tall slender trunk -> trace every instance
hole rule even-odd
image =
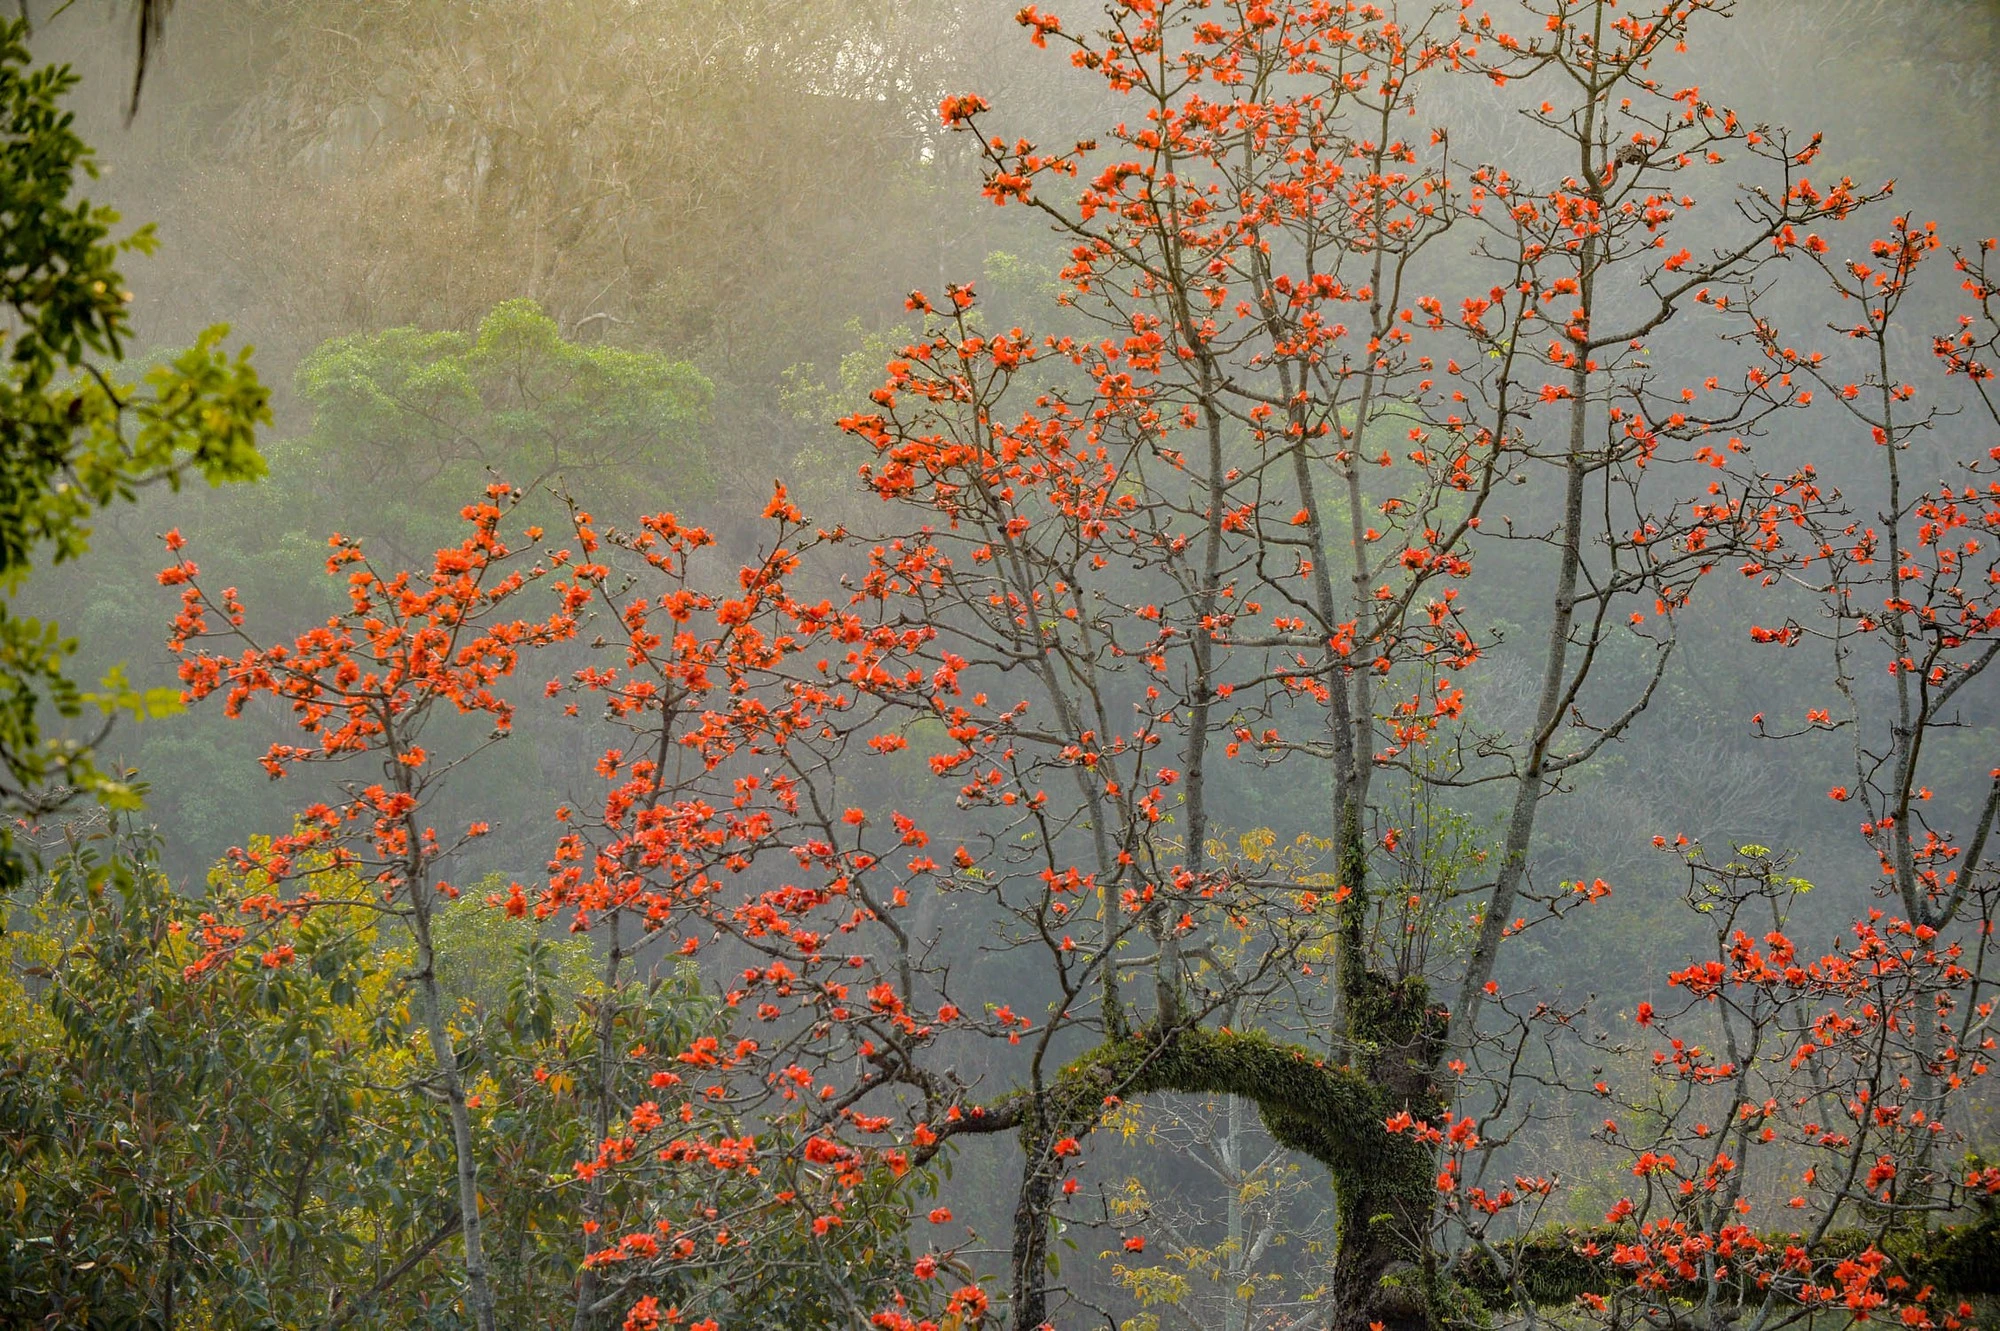
[[[1215,390],[1204,362],[1200,390],[1204,409],[1208,454],[1207,477],[1207,515],[1201,568],[1190,637],[1194,666],[1189,709],[1185,806],[1187,817],[1186,869],[1198,877],[1206,870],[1208,737],[1215,689],[1211,622],[1217,610],[1226,482],[1221,413],[1214,404]],[[1163,1030],[1180,1020],[1181,958],[1177,925],[1163,904],[1159,914],[1156,998],[1159,1025]]]
[[[1583,457],[1586,425],[1584,403],[1587,374],[1580,364],[1572,378],[1573,394],[1560,555],[1537,710],[1526,759],[1517,777],[1496,881],[1451,1019],[1450,1049],[1457,1055],[1469,1047],[1506,927],[1524,881],[1539,803],[1546,792],[1546,766],[1561,716],[1581,559],[1584,487],[1588,468]]]
[[[595,1140],[601,1142],[608,1136],[612,1107],[616,1097],[616,1046],[617,993],[622,952],[619,911],[610,912],[610,945],[604,972],[604,992],[599,1003],[597,1039],[598,1083],[596,1094]],[[592,1266],[581,1265],[572,1323],[573,1331],[587,1331],[598,1294],[597,1272]],[[600,1171],[590,1178],[582,1209],[586,1227],[584,1254],[587,1258],[592,1240],[589,1232],[601,1223],[604,1197],[604,1176]]]
[[[1536,817],[1545,789],[1546,766],[1561,720],[1569,673],[1569,652],[1582,559],[1585,485],[1590,468],[1587,456],[1588,399],[1597,276],[1604,254],[1600,235],[1585,236],[1578,259],[1580,335],[1573,344],[1560,549],[1537,710],[1525,760],[1518,774],[1496,880],[1451,1016],[1443,1058],[1459,1058],[1472,1044],[1486,988],[1494,973],[1498,952],[1526,873]],[[1593,158],[1603,88],[1587,88],[1578,136],[1580,179],[1595,183],[1603,178]],[[1602,186],[1593,183],[1590,194],[1603,205]],[[1601,34],[1602,6],[1597,14]]]
[[[1239,1288],[1253,1272],[1250,1264],[1243,1204],[1245,1182],[1240,1166],[1244,1130],[1242,1097],[1233,1096],[1228,1099],[1226,1123],[1218,1153],[1225,1172],[1226,1200],[1226,1239],[1230,1254],[1231,1274]],[[1250,1300],[1243,1299],[1232,1331],[1250,1331],[1252,1305]]]
[[[421,865],[415,865],[409,884],[412,923],[417,943],[417,982],[433,1058],[449,1111],[452,1128],[464,1252],[465,1300],[480,1331],[496,1331],[496,1311],[483,1245],[483,1226],[479,1211],[477,1163],[463,1082],[458,1067],[443,996],[437,981],[432,933],[432,905],[428,875]],[[411,847],[422,846],[421,830],[412,823],[407,829]]]
[[[1917,870],[1912,824],[1918,765],[1929,718],[1928,707],[1912,698],[1912,671],[1905,665],[1913,656],[1907,615],[1892,595],[1887,601],[1887,624],[1896,656],[1893,678],[1896,704],[1890,764],[1896,782],[1893,797],[1889,863],[1892,878],[1907,919],[1914,924],[1943,925],[1943,911],[1933,903]],[[1876,347],[1888,492],[1883,521],[1892,568],[1901,566],[1905,554],[1901,541],[1903,484],[1898,453],[1897,402],[1885,335],[1878,335]],[[1935,1119],[1947,1097],[1937,1070],[1939,1017],[1921,1005],[1913,1017],[1912,1036],[1916,1064],[1912,1100]],[[1937,1138],[1927,1133],[1920,1140],[1915,1164],[1898,1186],[1898,1202],[1916,1209],[1910,1212],[1916,1224],[1927,1228],[1931,1217],[1927,1206],[1937,1200],[1937,1190],[1927,1178],[1936,1154]],[[1967,860],[1960,874],[1969,875],[1977,869],[1976,861]]]

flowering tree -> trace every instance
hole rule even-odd
[[[1871,242],[1867,259],[1839,260],[1821,245],[1806,251],[1842,303],[1832,330],[1851,343],[1845,354],[1801,351],[1766,317],[1752,324],[1756,344],[1775,368],[1819,383],[1879,459],[1879,469],[1831,478],[1852,490],[1851,502],[1811,524],[1799,541],[1809,559],[1795,579],[1813,593],[1816,615],[1751,629],[1753,639],[1781,650],[1817,640],[1828,647],[1840,708],[1815,708],[1799,724],[1757,727],[1777,735],[1846,729],[1853,740],[1853,780],[1832,788],[1830,798],[1860,806],[1862,835],[1880,859],[1884,884],[1913,926],[1946,928],[1976,901],[1983,850],[2000,808],[2000,769],[1979,761],[1947,767],[1936,750],[1944,736],[1967,721],[1966,702],[2000,654],[2000,551],[1991,537],[2000,517],[2000,404],[1993,397],[1991,360],[2000,325],[1990,264],[1994,239],[1953,255],[1970,308],[1929,337],[1933,373],[1904,362],[1899,343],[1922,265],[1942,252],[1935,226],[1897,217],[1889,234]],[[1952,792],[1967,831],[1955,835],[1932,814],[1935,785]],[[1912,474],[1915,462],[1944,472],[1935,484],[1917,484]],[[1879,669],[1892,682],[1888,698],[1863,682]]]
[[[284,931],[326,903],[365,907],[402,919],[415,942],[414,978],[435,1064],[427,1087],[446,1104],[451,1119],[468,1309],[485,1331],[496,1323],[481,1229],[478,1165],[466,1089],[437,972],[433,927],[440,904],[459,894],[436,870],[440,859],[489,829],[476,821],[445,838],[426,819],[446,776],[476,750],[507,735],[514,708],[498,691],[527,646],[563,640],[575,629],[568,609],[534,620],[513,616],[509,602],[546,570],[503,541],[499,524],[518,494],[498,485],[462,514],[471,531],[458,546],[439,551],[429,571],[379,572],[354,541],[332,537],[327,574],[345,578],[349,605],[327,622],[268,646],[252,635],[233,587],[210,594],[177,532],[166,537],[175,561],[160,573],[161,584],[182,587],[182,603],[169,644],[180,655],[183,692],[194,703],[220,692],[231,717],[264,695],[288,703],[305,743],[273,743],[261,762],[275,779],[304,764],[370,762],[379,770],[343,782],[338,803],[314,802],[301,810],[295,831],[230,852],[231,866],[246,882],[240,918],[205,916],[202,954],[187,966],[187,980],[197,983],[245,947],[265,947],[266,965],[281,965],[293,959]],[[431,754],[452,713],[489,723],[491,730],[456,753]],[[360,878],[368,895],[338,902],[317,891],[316,879],[329,874]]]
[[[1863,808],[1859,832],[1880,873],[1859,875],[1888,906],[1860,906],[1841,940],[1808,949],[1801,900],[1812,887],[1783,856],[1752,845],[1718,857],[1682,838],[1653,840],[1686,860],[1689,905],[1704,919],[1707,946],[1665,977],[1672,1001],[1636,1005],[1637,1047],[1620,1034],[1600,1042],[1598,1080],[1576,1083],[1572,1066],[1548,1057],[1536,1072],[1606,1111],[1593,1135],[1632,1181],[1596,1227],[1558,1242],[1522,1243],[1526,1221],[1547,1213],[1550,1178],[1509,1176],[1503,1141],[1516,1117],[1397,1118],[1391,1126],[1443,1150],[1456,1185],[1438,1218],[1478,1285],[1518,1301],[1574,1296],[1593,1321],[1786,1326],[1830,1307],[1840,1315],[1958,1329],[1972,1318],[1963,1272],[1990,1260],[1991,1223],[1949,1235],[1935,1222],[1993,1197],[2000,1180],[1980,1161],[1953,1162],[1973,1135],[1979,1084],[1992,1067],[1992,920],[2000,879],[1986,850],[1995,810],[1990,754],[1951,744],[1952,732],[1981,724],[1964,706],[1995,656],[1993,503],[1989,351],[1994,329],[1984,260],[1994,242],[1954,252],[1969,310],[1928,341],[1930,364],[1902,364],[1896,322],[1917,305],[1919,266],[1945,251],[1933,227],[1898,217],[1861,259],[1843,261],[1816,235],[1796,252],[1827,277],[1838,306],[1831,329],[1851,345],[1825,352],[1796,348],[1757,299],[1747,303],[1748,337],[1774,374],[1816,386],[1826,412],[1864,431],[1862,465],[1808,466],[1792,482],[1803,503],[1743,571],[1787,596],[1783,620],[1749,626],[1750,639],[1768,650],[1826,649],[1827,677],[1840,701],[1790,722],[1752,718],[1756,731],[1777,740],[1850,731],[1854,776],[1827,796]],[[1518,1055],[1576,1017],[1541,1005],[1516,1016]],[[1935,487],[1912,488],[1906,474],[1929,434],[1946,436],[1922,458],[1947,474]]]
[[[603,948],[592,1105],[597,1149],[576,1165],[585,1241],[572,1325],[623,1306],[630,1329],[768,1318],[913,1329],[1000,1312],[1021,1331],[1069,1318],[1088,1292],[1060,1279],[1053,1242],[1082,1217],[1090,1133],[1130,1100],[1172,1092],[1253,1102],[1275,1143],[1324,1165],[1336,1199],[1328,1324],[1425,1325],[1446,1315],[1457,1267],[1479,1254],[1526,1298],[1490,1218],[1526,1216],[1555,1193],[1554,1170],[1493,1187],[1508,1115],[1547,1112],[1521,1052],[1541,1040],[1556,1094],[1576,1014],[1503,988],[1502,944],[1611,892],[1600,879],[1535,892],[1529,877],[1540,803],[1628,730],[1656,693],[1696,584],[1728,560],[1755,577],[1803,576],[1825,554],[1784,537],[1829,523],[1836,500],[1807,472],[1761,475],[1748,461],[1761,422],[1810,402],[1812,370],[1756,333],[1767,362],[1691,338],[1669,379],[1652,347],[1697,312],[1754,310],[1759,278],[1867,200],[1850,182],[1812,184],[1816,145],[1779,138],[1656,74],[1710,4],[1551,0],[1523,38],[1462,7],[1115,2],[1090,36],[1031,6],[1019,21],[1137,109],[1099,143],[1052,150],[992,133],[983,98],[947,98],[942,120],[978,137],[992,201],[1039,210],[1071,245],[1049,328],[992,327],[970,286],[907,297],[922,325],[844,428],[870,451],[860,476],[881,520],[821,530],[776,487],[760,552],[723,577],[708,532],[661,513],[620,531],[573,510],[576,549],[550,558],[562,606],[545,621],[507,618],[501,492],[468,512],[476,534],[421,580],[357,573],[354,612],[288,647],[190,659],[189,692],[290,697],[321,747],[272,749],[274,774],[308,759],[380,753],[385,775],[243,864],[276,888],[313,852],[367,867],[418,935],[422,978],[440,844],[418,814],[440,776],[412,727],[444,704],[506,722],[497,687],[524,644],[566,641],[593,606],[605,630],[547,691],[581,722],[586,702],[620,733],[593,765],[598,788],[563,805],[546,886],[494,895],[508,913],[567,919]],[[1947,1076],[1921,1014],[1949,1005],[1954,1051],[1971,1033],[1957,996],[1982,981],[1930,922],[1921,960],[1883,972],[1904,934],[1882,923],[1814,966],[1736,926],[1790,890],[1772,867],[1724,871],[1722,956],[1682,975],[1689,1023],[1714,1012],[1751,1056],[1663,1052],[1664,1103],[1635,1175],[1664,1190],[1608,1221],[1642,1226],[1611,1262],[1632,1287],[1585,1309],[1648,1316],[1692,1279],[1741,1304],[1736,1269],[1701,1268],[1720,1241],[1751,1250],[1701,1112],[1735,1078],[1729,1125],[1792,1086],[1757,1051],[1797,1046],[1801,1000],[1826,1001],[1849,1054],[1876,1037],[1873,1071]],[[916,1201],[952,1153],[1002,1133],[1022,1147],[998,1292],[946,1207],[914,1238]],[[1564,154],[1557,166],[1461,162],[1448,135],[1404,136],[1420,95],[1540,83],[1528,121]],[[717,990],[719,1020],[672,1049],[627,1042],[626,988],[664,955],[690,958]],[[1440,793],[1494,784],[1508,806],[1488,880],[1425,868]],[[1509,719],[1496,673],[1515,645],[1468,618],[1490,562],[1526,571],[1531,707]],[[1769,1310],[1818,1307],[1833,1216],[1881,1200],[1880,1181],[1829,1191],[1804,1257],[1757,1287]],[[485,1323],[474,1158],[447,1027],[432,1018],[440,1087],[455,1108],[469,1303]],[[1759,174],[1725,225],[1695,231],[1696,180],[1722,167]],[[182,566],[184,645],[241,612]],[[1258,802],[1299,823],[1294,855],[1222,834]],[[1874,1125],[1825,1148],[1849,1160],[1931,1137]],[[273,891],[245,903],[276,921],[311,904]],[[1952,343],[1947,365],[1977,365],[1978,338]],[[1615,682],[1600,667],[1619,653],[1642,668]],[[1816,1094],[1851,1099],[1853,1066]],[[1518,513],[1501,497],[1541,476]],[[219,951],[248,937],[217,921]],[[648,1098],[619,1103],[643,1068]]]

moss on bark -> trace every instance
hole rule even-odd
[[[1511,1283],[1491,1257],[1481,1254],[1470,1257],[1457,1268],[1457,1282],[1491,1306],[1522,1298],[1541,1306],[1565,1305],[1585,1293],[1606,1293],[1624,1283],[1610,1263],[1615,1245],[1631,1240],[1630,1230],[1605,1226],[1547,1230],[1499,1248],[1502,1256],[1515,1273]],[[1932,1285],[1940,1296],[1967,1298],[2000,1294],[2000,1213],[1989,1212],[1973,1223],[1924,1232],[1912,1230],[1892,1231],[1880,1240],[1884,1251],[1916,1287]],[[1858,1254],[1876,1240],[1871,1233],[1852,1229],[1831,1232],[1818,1250],[1830,1259]],[[1796,1240],[1792,1234],[1774,1232],[1763,1235],[1764,1241],[1780,1249]]]
[[[1422,1144],[1385,1130],[1384,1121],[1405,1106],[1424,1113],[1429,1075],[1411,1055],[1422,1039],[1424,1006],[1421,988],[1399,994],[1383,1005],[1385,1043],[1370,1047],[1366,1067],[1335,1063],[1305,1048],[1253,1033],[1206,1029],[1148,1030],[1105,1042],[1065,1066],[1036,1098],[1042,1112],[1025,1114],[1021,1135],[1028,1162],[1024,1201],[1047,1204],[1059,1169],[1050,1145],[1061,1137],[1085,1134],[1101,1117],[1110,1101],[1160,1093],[1239,1096],[1254,1103],[1275,1141],[1326,1166],[1337,1198],[1340,1238],[1338,1261],[1345,1324],[1391,1319],[1399,1326],[1429,1320],[1409,1307],[1411,1290],[1399,1289],[1385,1302],[1378,1287],[1382,1273],[1400,1261],[1420,1265],[1434,1162]],[[1045,1316],[1039,1289],[1047,1242],[1041,1206],[1028,1203],[1016,1217],[1016,1315]]]

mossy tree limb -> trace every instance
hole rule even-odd
[[[1193,1028],[1142,1031],[1124,1039],[1107,1041],[1069,1063],[1044,1088],[1019,1093],[987,1111],[989,1121],[1018,1123],[1026,1159],[1014,1224],[1012,1326],[1027,1331],[1047,1321],[1048,1216],[1064,1166],[1056,1144],[1088,1133],[1112,1102],[1158,1093],[1237,1096],[1253,1102],[1275,1141],[1326,1166],[1338,1200],[1340,1239],[1336,1264],[1341,1326],[1380,1320],[1379,1277],[1394,1263],[1420,1260],[1434,1162],[1426,1147],[1385,1130],[1384,1119],[1405,1107],[1425,1109],[1402,1092],[1411,1079],[1382,1076],[1379,1068],[1334,1063],[1310,1050],[1256,1033]]]
[[[1581,1294],[1608,1294],[1630,1283],[1611,1260],[1617,1245],[1632,1241],[1632,1228],[1606,1225],[1549,1229],[1467,1256],[1454,1273],[1458,1285],[1490,1306],[1529,1304],[1551,1307],[1571,1303]],[[1989,1211],[1974,1222],[1933,1231],[1894,1230],[1880,1237],[1859,1229],[1833,1230],[1815,1250],[1820,1258],[1837,1259],[1856,1255],[1877,1245],[1915,1287],[1933,1286],[1939,1297],[1956,1299],[2000,1294],[2000,1212]],[[1794,1233],[1772,1232],[1762,1235],[1763,1242],[1779,1251],[1798,1240]]]

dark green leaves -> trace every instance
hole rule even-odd
[[[270,419],[265,391],[245,353],[227,354],[219,326],[134,386],[119,382],[116,367],[129,334],[129,292],[115,265],[121,251],[151,249],[149,229],[115,240],[116,212],[75,196],[80,183],[95,177],[92,155],[60,103],[77,79],[65,66],[35,68],[25,42],[25,24],[0,24],[0,304],[6,311],[4,370],[0,370],[0,802],[11,817],[45,815],[82,794],[114,808],[132,805],[130,786],[91,761],[98,734],[44,738],[45,720],[126,709],[142,714],[160,707],[113,678],[100,693],[85,694],[63,672],[76,644],[53,623],[14,617],[9,602],[39,558],[61,563],[86,551],[93,515],[155,483],[176,487],[191,474],[214,484],[252,479],[263,471],[253,432]],[[18,882],[25,864],[9,830],[0,829],[0,882]]]

